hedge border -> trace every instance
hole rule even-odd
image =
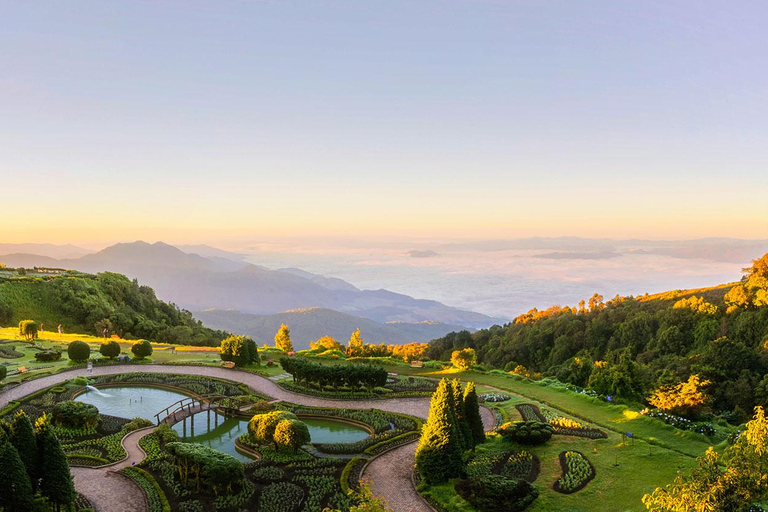
[[[153,476],[143,469],[135,466],[122,468],[119,473],[132,481],[142,490],[147,508],[151,512],[171,512],[171,506],[164,492],[159,484]],[[160,510],[152,509],[150,500],[148,494],[148,490],[153,490],[157,493],[157,497],[160,504]],[[143,482],[146,486],[142,485]]]

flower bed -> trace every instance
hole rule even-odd
[[[532,483],[538,478],[540,471],[540,462],[537,456],[525,451],[511,453],[501,468],[500,474],[508,478],[522,479]]]
[[[685,430],[699,433],[710,437],[716,434],[717,430],[711,422],[696,422],[683,417],[664,412],[657,409],[645,409],[640,413],[646,416],[658,419],[667,424],[681,430]]]
[[[482,402],[496,403],[503,402],[510,400],[511,396],[501,393],[485,393],[487,394],[482,394],[478,396],[479,401]]]
[[[595,469],[589,460],[582,453],[575,451],[567,451],[559,453],[559,458],[563,475],[553,484],[553,489],[557,492],[567,494],[571,494],[577,492],[582,489],[595,477],[596,473]]]
[[[553,433],[560,435],[568,435],[593,439],[602,439],[608,437],[607,433],[599,429],[593,428],[584,423],[561,416],[554,412],[546,408],[540,408],[533,404],[519,404],[515,406],[525,421],[541,421],[549,423],[553,428]]]

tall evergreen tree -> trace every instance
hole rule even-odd
[[[46,416],[44,415],[35,423],[38,448],[40,455],[40,466],[41,470],[40,493],[54,505],[57,512],[64,506],[67,510],[74,502],[76,496],[67,458],[58,439],[49,425]]]
[[[464,406],[465,416],[475,445],[485,442],[485,437],[484,428],[480,411],[478,397],[475,388],[474,383],[469,381],[464,391]]]
[[[11,430],[10,441],[16,449],[21,459],[24,464],[31,483],[33,490],[36,490],[39,478],[39,471],[38,460],[39,458],[38,447],[33,426],[28,416],[21,409],[14,417],[11,426]]]
[[[458,379],[454,379],[452,383],[453,401],[454,409],[457,420],[457,428],[464,450],[469,450],[474,449],[475,445],[474,440],[465,412],[464,398],[461,383]]]
[[[431,484],[443,482],[448,479],[460,475],[463,469],[462,452],[462,447],[458,438],[457,422],[453,408],[453,392],[451,383],[446,379],[442,379],[439,384],[431,399],[429,416],[422,430],[422,434],[416,452],[416,465],[423,479]]]
[[[17,450],[10,442],[5,432],[0,431],[0,459],[2,466],[2,478],[0,478],[0,509],[8,511],[21,512],[28,512],[34,510],[32,486],[26,468],[21,459]]]

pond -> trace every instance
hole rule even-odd
[[[138,417],[144,418],[152,421],[156,421],[155,415],[170,405],[188,396],[181,393],[158,388],[126,386],[124,387],[106,387],[102,390],[92,388],[75,398],[76,401],[92,404],[98,408],[100,413],[130,419]]]
[[[234,442],[239,436],[248,432],[247,426],[249,419],[226,417],[214,412],[210,412],[210,420],[207,412],[201,412],[184,421],[174,424],[173,428],[185,441],[198,443],[234,456],[239,459],[246,462],[253,459],[238,452],[235,448]],[[364,439],[370,435],[366,430],[358,426],[333,420],[317,419],[301,419],[307,424],[311,437],[312,443],[350,443]]]
[[[124,386],[125,387],[106,387],[102,390],[93,388],[75,398],[75,400],[94,405],[99,409],[100,413],[125,418],[141,417],[155,422],[155,414],[187,396],[181,393],[158,388],[146,387]],[[199,413],[173,426],[174,430],[186,441],[204,445],[231,455],[245,462],[252,461],[250,457],[236,451],[234,441],[241,435],[247,433],[248,418],[226,417],[212,411]],[[313,443],[349,443],[361,440],[369,436],[368,432],[362,427],[330,419],[316,419],[302,419],[308,426]]]

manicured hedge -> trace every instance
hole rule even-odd
[[[362,457],[354,457],[345,465],[340,478],[340,483],[342,491],[346,494],[349,494],[351,490],[356,492],[359,488],[360,473],[364,465],[370,459]]]
[[[326,365],[312,361],[308,359],[299,357],[285,357],[280,359],[280,364],[285,371],[293,376],[294,380],[305,384],[314,384],[324,388],[336,388],[340,387],[359,388],[364,387],[370,389],[383,386],[387,383],[387,371],[381,367],[367,364],[355,365]]]
[[[164,492],[158,483],[151,474],[140,468],[134,466],[121,469],[119,472],[130,479],[140,487],[146,494],[149,506],[149,512],[171,512],[171,506]]]
[[[519,443],[533,445],[545,443],[550,439],[553,433],[553,427],[547,423],[536,421],[524,421],[516,422],[506,423],[499,427],[498,432],[507,439]]]

